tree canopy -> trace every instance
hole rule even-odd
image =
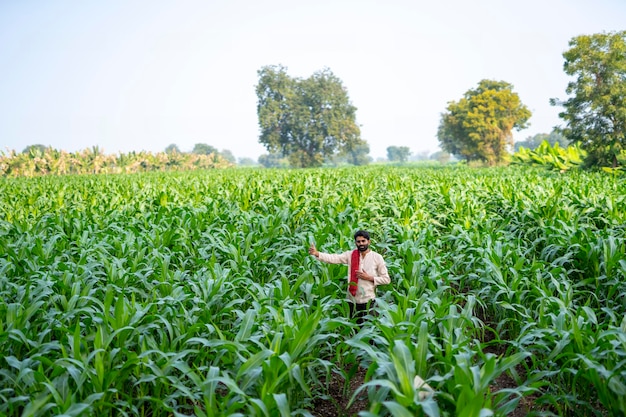
[[[524,140],[515,142],[514,151],[516,152],[522,147],[531,150],[538,148],[545,140],[550,146],[554,146],[557,142],[559,146],[564,148],[568,146],[570,142],[567,138],[557,131],[552,131],[550,134],[544,133],[535,134],[534,136],[529,136]]]
[[[47,147],[45,145],[39,144],[32,144],[34,145],[29,145],[21,152],[24,154],[30,154],[32,153],[39,154],[43,155],[46,151]]]
[[[475,89],[468,90],[458,102],[449,102],[446,111],[442,116],[437,135],[442,149],[469,161],[476,160],[484,161],[491,165],[503,162],[508,153],[507,148],[513,145],[512,129],[520,130],[526,127],[531,114],[527,107],[523,105],[517,93],[513,92],[513,86],[503,81],[482,80]]]
[[[226,160],[231,163],[236,164],[237,159],[231,151],[227,149],[223,149],[219,154]]]
[[[169,144],[165,149],[165,153],[169,154],[174,153],[178,153],[180,154],[181,152],[177,144]]]
[[[276,153],[270,153],[268,154],[264,154],[259,156],[258,161],[261,165],[267,168],[289,168],[289,162],[287,159]]]
[[[338,159],[344,160],[349,164],[358,166],[362,165],[366,165],[370,163],[372,159],[369,155],[370,149],[369,144],[362,140],[354,140],[346,143],[340,150],[338,155]]]
[[[567,123],[561,130],[564,135],[573,142],[580,143],[582,149],[587,151],[586,165],[617,167],[619,154],[626,151],[626,31],[617,32],[583,35],[572,38],[569,43],[570,49],[562,54],[565,59],[564,70],[566,74],[576,78],[567,84],[566,93],[572,96],[563,102],[553,98],[550,104],[563,106],[565,110],[558,115]]]
[[[366,144],[360,137],[360,129],[356,122],[356,107],[351,104],[348,94],[341,81],[328,69],[316,72],[311,77],[304,79],[289,77],[284,66],[264,66],[258,73],[259,79],[256,90],[258,100],[257,111],[260,129],[260,143],[264,145],[270,154],[279,154],[288,158],[292,167],[311,167],[320,166],[324,161],[340,153],[350,156],[353,161],[364,161],[362,154]]]
[[[203,143],[196,143],[193,148],[192,151],[193,154],[202,155],[218,154],[219,153],[216,148],[210,145]]]
[[[410,151],[409,147],[403,146],[390,146],[386,148],[387,153],[387,157],[389,161],[399,162],[403,163],[407,161],[410,155]]]

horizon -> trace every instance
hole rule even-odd
[[[163,152],[171,144],[188,153],[196,143],[205,143],[221,151],[228,150],[237,158],[255,159],[268,152],[258,141],[255,88],[258,70],[267,65],[285,65],[290,76],[305,78],[328,67],[347,90],[361,128],[361,138],[369,143],[372,160],[386,158],[387,146],[407,146],[413,155],[440,150],[435,133],[448,102],[457,101],[484,78],[509,82],[532,113],[529,128],[513,134],[517,142],[541,133],[548,133],[563,122],[557,117],[562,108],[549,105],[550,98],[566,98],[565,88],[570,79],[564,74],[562,53],[568,49],[568,42],[577,35],[623,30],[626,13],[626,2],[603,0],[591,4],[583,0],[543,2],[532,0],[523,5],[503,4],[494,0],[484,0],[474,4],[453,0],[430,4],[401,0],[384,4],[374,1],[348,1],[337,4],[328,0],[293,3],[288,0],[172,3],[161,1],[86,3],[67,1],[6,2],[0,5],[0,56],[4,57],[0,82],[0,149],[20,152],[28,146],[40,145],[70,152],[97,147],[107,154],[138,152]]]

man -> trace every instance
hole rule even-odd
[[[382,256],[369,248],[370,242],[370,236],[367,231],[359,230],[354,235],[355,242],[357,249],[352,251],[347,251],[341,254],[328,254],[317,251],[313,242],[309,248],[309,253],[324,262],[334,264],[348,264],[348,290],[347,295],[350,308],[350,317],[357,317],[357,324],[361,325],[364,317],[375,302],[376,292],[376,286],[390,283],[390,279],[385,262]]]

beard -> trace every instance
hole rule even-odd
[[[358,245],[357,248],[359,251],[360,252],[364,252],[368,250],[369,246],[370,245]]]

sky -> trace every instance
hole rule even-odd
[[[374,159],[386,158],[388,146],[407,146],[413,155],[438,152],[437,127],[449,101],[457,101],[483,79],[507,81],[532,113],[529,128],[513,133],[516,141],[541,133],[548,133],[563,121],[557,115],[563,109],[549,105],[550,98],[565,99],[569,78],[563,71],[563,53],[574,36],[626,29],[626,0],[531,0],[521,1],[489,0],[291,0],[122,0],[94,1],[62,0],[0,0],[0,154],[38,144],[73,152],[97,146],[107,155],[135,151],[160,152],[173,143],[182,151],[191,151],[196,143],[206,143],[220,150],[229,150],[236,158],[257,158],[268,151],[259,143],[256,92],[259,70],[266,65],[283,65],[291,77],[306,78],[327,67],[342,81],[356,110],[357,123]]]

